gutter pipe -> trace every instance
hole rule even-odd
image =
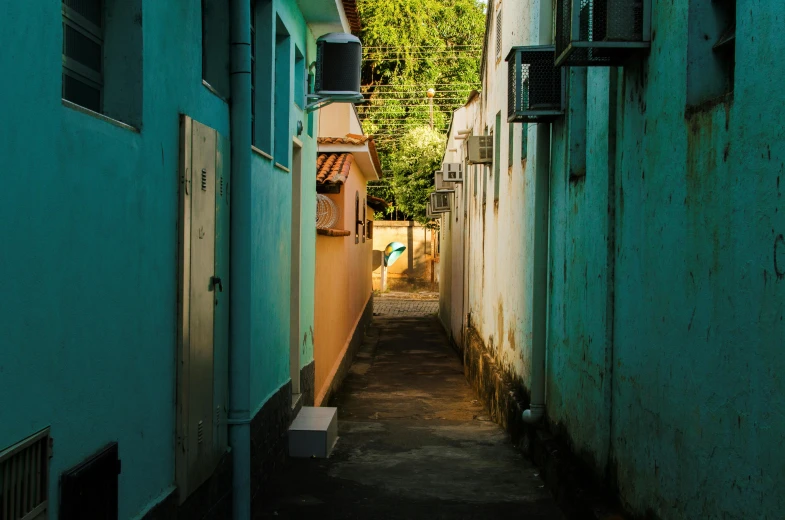
[[[249,520],[251,511],[250,477],[251,473],[250,358],[250,323],[251,251],[250,234],[251,220],[251,51],[250,47],[251,3],[247,0],[231,0],[231,100],[230,117],[232,198],[230,209],[230,275],[232,283],[230,298],[230,369],[228,425],[233,466],[232,483],[233,520]]]
[[[550,144],[551,124],[537,124],[535,166],[534,237],[534,249],[532,299],[532,342],[530,392],[530,407],[523,412],[523,421],[529,424],[536,424],[545,414],[545,362],[547,341],[548,253],[549,218]],[[539,0],[539,45],[549,45],[553,43],[553,21],[552,0]]]

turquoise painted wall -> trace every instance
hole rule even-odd
[[[229,136],[229,105],[201,85],[201,24],[199,0],[143,3],[143,111],[140,131],[130,130],[64,106],[61,101],[61,13],[58,5],[11,4],[0,22],[0,34],[18,35],[5,41],[0,66],[17,80],[3,86],[4,98],[14,101],[4,108],[4,124],[0,126],[0,151],[9,172],[0,199],[0,217],[8,225],[0,255],[0,266],[9,276],[0,308],[0,326],[4,332],[0,357],[0,391],[5,405],[0,416],[0,449],[50,425],[55,444],[49,488],[56,493],[58,475],[112,440],[119,443],[123,469],[120,479],[120,518],[132,518],[170,491],[174,478],[177,203],[179,148],[179,113],[185,113]],[[252,187],[252,288],[251,293],[252,403],[258,410],[271,394],[288,381],[291,174],[273,166],[271,160],[254,153]],[[299,119],[304,122],[303,145],[301,336],[306,338],[301,350],[301,366],[313,361],[313,276],[315,265],[315,138],[308,137],[303,109],[291,106],[289,142]],[[274,9],[309,62],[315,61],[315,42],[294,0],[274,2]],[[256,117],[272,119],[262,106]]]
[[[0,219],[4,224],[0,266],[6,274],[0,306],[0,329],[4,330],[0,352],[0,446],[4,447],[50,424],[54,443],[50,485],[56,505],[58,475],[108,442],[118,440],[123,466],[120,482],[120,518],[132,518],[172,485],[174,474],[174,427],[177,194],[179,113],[184,112],[228,135],[228,106],[201,85],[201,28],[199,0],[173,0],[165,2],[144,2],[144,98],[141,133],[130,131],[61,105],[62,18],[58,2],[9,2],[0,23],[4,49],[0,56],[0,66],[13,81],[3,81],[3,123],[0,127],[0,151],[6,171],[0,196]]]
[[[739,3],[734,98],[686,111],[689,21],[687,3],[654,3],[654,42],[648,58],[619,70],[618,82],[612,83],[610,70],[589,70],[587,82],[586,178],[569,180],[568,174],[577,160],[571,153],[570,124],[576,123],[573,114],[554,127],[553,155],[548,373],[548,415],[553,427],[568,436],[576,452],[618,488],[623,501],[634,512],[654,518],[779,518],[785,508],[785,457],[779,448],[785,428],[785,356],[781,348],[785,331],[785,252],[782,187],[785,158],[785,106],[779,86],[785,74],[785,65],[775,59],[785,48],[779,28],[785,18],[785,6],[753,1]],[[619,90],[616,118],[608,105],[611,86]],[[607,148],[609,131],[617,134],[615,153]],[[579,103],[571,88],[570,103]]]
[[[597,470],[604,472],[609,448],[608,426],[610,419],[609,397],[611,377],[605,352],[609,341],[606,302],[608,294],[607,244],[608,228],[608,120],[609,116],[608,83],[609,69],[570,69],[568,80],[569,109],[565,117],[553,123],[551,195],[550,260],[549,270],[550,310],[548,322],[549,348],[547,362],[548,373],[554,376],[547,379],[548,415],[559,428],[569,431],[576,451],[584,455]]]
[[[300,324],[300,338],[307,338],[301,349],[301,367],[313,361],[313,318],[315,255],[315,177],[316,139],[307,135],[307,119],[302,110],[290,101],[289,133],[278,131],[271,134],[286,135],[287,146],[280,148],[272,145],[271,150],[288,149],[286,157],[267,158],[259,154],[253,155],[253,214],[252,281],[253,287],[251,309],[252,375],[251,397],[252,413],[256,413],[273,393],[289,381],[289,288],[291,272],[291,236],[292,174],[275,166],[275,162],[291,165],[292,137],[296,135],[296,122],[301,119],[306,130],[298,138],[303,142],[302,193]],[[295,0],[276,0],[273,4],[274,15],[280,18],[291,38],[290,63],[294,64],[294,44],[306,53],[306,64],[315,61],[315,41],[299,9]],[[267,107],[258,105],[258,118],[272,113],[272,97]],[[291,65],[289,85],[294,88],[294,69]],[[273,63],[273,57],[260,57],[256,59]]]

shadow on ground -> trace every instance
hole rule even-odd
[[[314,515],[329,519],[559,519],[563,517],[537,475],[537,470],[517,452],[502,429],[492,422],[464,379],[462,367],[435,317],[375,317],[371,336],[358,354],[347,378],[330,405],[339,407],[339,440],[330,459],[291,460],[284,475],[269,492],[270,497],[261,518],[305,518]]]

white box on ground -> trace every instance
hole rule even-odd
[[[289,428],[289,456],[298,458],[309,457],[328,458],[337,440],[337,407],[302,407],[297,416]]]

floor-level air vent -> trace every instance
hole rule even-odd
[[[62,474],[60,482],[60,520],[109,520],[118,518],[118,476],[121,470],[117,443],[112,443],[74,468]]]
[[[48,497],[48,468],[51,451],[49,432],[48,428],[0,452],[0,520],[43,520],[47,517]]]

